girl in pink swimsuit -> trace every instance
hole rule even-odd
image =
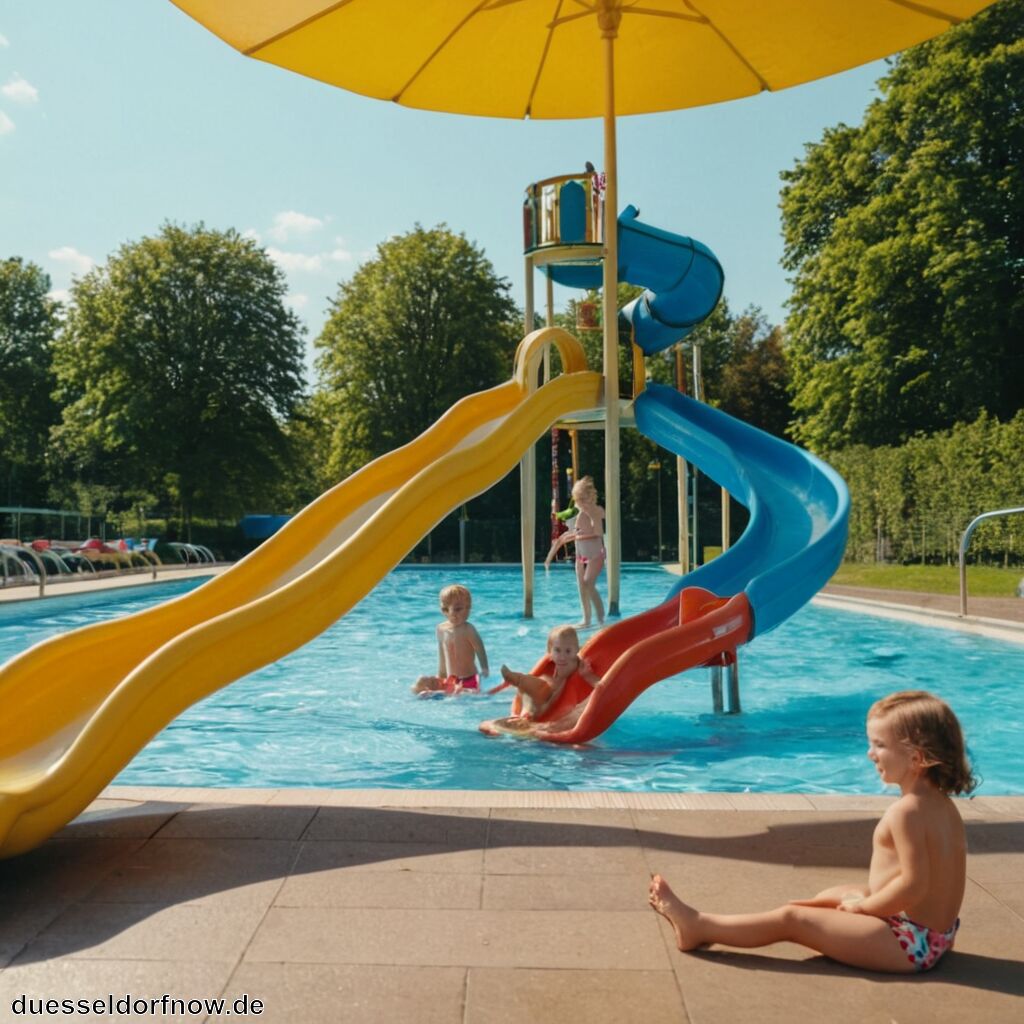
[[[563,534],[553,543],[545,561],[545,567],[549,566],[556,552],[567,543],[576,542],[576,574],[582,612],[582,620],[575,628],[586,628],[591,625],[592,617],[596,616],[596,625],[604,625],[604,606],[597,588],[597,582],[606,559],[606,552],[603,540],[604,509],[597,504],[597,492],[591,476],[584,476],[575,483],[572,490],[572,498],[578,510],[573,528]]]
[[[975,786],[958,719],[944,702],[925,691],[903,691],[877,701],[867,713],[868,755],[884,783],[900,787],[900,794],[875,828],[867,885],[835,885],[809,899],[795,900],[768,912],[733,915],[703,913],[681,901],[659,875],[653,876],[649,892],[649,904],[672,924],[679,950],[687,951],[712,942],[746,949],[783,941],[796,942],[851,966],[880,972],[909,973],[930,970],[954,944],[966,882],[966,845],[964,825],[950,795],[970,792]]]

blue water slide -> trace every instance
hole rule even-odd
[[[712,312],[722,293],[724,275],[721,265],[711,250],[696,240],[648,225],[638,220],[638,209],[629,205],[618,218],[618,275],[621,280],[645,287],[647,291],[620,310],[620,317],[633,326],[637,343],[645,353],[651,354],[683,339]],[[558,283],[575,288],[596,288],[602,285],[601,263],[554,263],[541,268]],[[563,198],[563,210],[573,210],[573,205]],[[571,232],[572,226],[566,222],[561,229]]]
[[[744,591],[753,610],[753,635],[765,633],[799,610],[830,578],[842,559],[848,530],[849,494],[844,480],[829,466],[810,453],[665,386],[650,384],[634,403],[637,428],[656,443],[695,464],[750,510],[750,521],[740,540],[723,554],[678,580],[669,597],[690,586],[699,586],[725,597]]]

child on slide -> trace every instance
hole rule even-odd
[[[712,942],[748,949],[786,940],[804,945],[842,963],[867,970],[894,973],[929,971],[954,944],[966,882],[966,843],[963,822],[949,794],[968,793],[977,785],[966,757],[960,723],[946,703],[924,691],[904,691],[889,695],[871,706],[867,716],[868,755],[885,783],[899,786],[901,795],[888,809],[875,829],[867,885],[842,885],[829,888],[809,899],[795,900],[768,912],[734,915],[703,913],[681,901],[659,874],[652,877],[648,902],[672,924],[679,950],[687,951]]]
[[[570,678],[577,673],[591,686],[596,686],[600,680],[586,660],[579,657],[579,640],[574,626],[561,625],[553,628],[548,635],[546,650],[554,665],[554,672],[549,676],[538,676],[514,671],[502,664],[503,683],[487,692],[492,694],[511,686],[519,691],[525,711],[520,715],[481,723],[481,730],[490,734],[497,732],[513,732],[518,733],[549,728],[549,723],[536,723],[559,698]]]
[[[444,587],[440,593],[440,609],[446,619],[435,628],[438,648],[438,675],[420,677],[412,687],[412,693],[427,696],[436,693],[455,695],[464,692],[480,693],[480,676],[487,677],[489,673],[487,657],[483,642],[474,626],[468,622],[472,602],[470,591],[462,585],[456,584]]]

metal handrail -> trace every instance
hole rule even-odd
[[[960,543],[959,556],[960,617],[966,617],[967,612],[966,552],[972,535],[975,529],[982,521],[999,516],[1024,513],[1024,506],[987,512],[979,515],[970,522],[964,532]]]

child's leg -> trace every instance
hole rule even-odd
[[[588,590],[589,597],[596,613],[596,617],[599,624],[604,622],[604,606],[597,587],[597,581],[603,567],[605,559],[603,555],[598,555],[589,559],[585,569],[583,581]]]
[[[552,687],[547,680],[524,673],[515,672],[502,664],[501,672],[504,679],[513,685],[538,708],[547,700],[551,693]]]
[[[590,590],[585,581],[587,566],[578,557],[575,566],[580,601],[582,613],[581,626],[589,626],[592,614]]]
[[[794,942],[815,950],[833,959],[851,966],[890,973],[911,973],[916,968],[901,949],[889,925],[880,918],[830,909],[789,904],[764,913],[733,915],[719,915],[700,912],[682,902],[660,876],[654,875],[650,886],[649,901],[654,909],[668,920],[674,929],[679,949],[685,951],[712,942],[743,948],[759,947],[782,941]]]

